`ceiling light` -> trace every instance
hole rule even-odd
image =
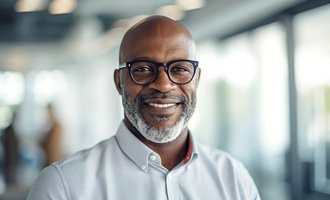
[[[16,3],[15,8],[17,12],[29,12],[40,11],[40,10],[44,9],[45,5],[45,0],[18,0]]]
[[[180,20],[184,18],[185,14],[185,13],[179,6],[175,5],[166,5],[168,6],[164,6],[159,9],[156,13],[157,14],[166,16],[174,20]]]
[[[204,7],[205,3],[205,1],[203,0],[176,0],[177,5],[181,7],[184,10],[191,10],[198,9]]]
[[[52,14],[64,14],[73,12],[77,5],[77,4],[76,0],[53,0],[50,5],[49,8],[49,12]]]

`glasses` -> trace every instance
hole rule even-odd
[[[138,85],[146,85],[151,83],[155,81],[159,73],[159,67],[164,66],[169,79],[174,83],[180,85],[189,83],[193,78],[195,74],[196,70],[198,66],[198,61],[191,60],[185,59],[178,60],[174,60],[167,63],[158,63],[153,61],[147,60],[136,60],[127,62],[120,64],[119,69],[128,68],[131,79]]]

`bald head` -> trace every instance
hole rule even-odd
[[[120,47],[119,62],[121,63],[135,58],[130,55],[130,51],[138,51],[137,45],[139,49],[140,47],[146,45],[150,48],[154,49],[163,48],[167,48],[168,46],[163,44],[170,40],[175,40],[180,43],[182,41],[182,48],[186,48],[186,49],[190,55],[190,57],[195,58],[195,45],[190,33],[184,26],[177,22],[167,17],[163,16],[151,16],[139,22],[130,28],[125,34],[121,43]]]

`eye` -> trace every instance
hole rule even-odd
[[[131,72],[135,74],[144,75],[146,75],[153,74],[155,70],[155,68],[152,63],[142,61],[140,62],[141,61],[134,63],[131,67]]]
[[[177,72],[178,73],[188,71],[185,67],[180,66],[176,66],[172,68],[171,71],[172,72]]]
[[[183,75],[192,73],[192,67],[184,65],[177,65],[173,66],[170,70],[171,73],[175,74],[179,74]]]
[[[144,65],[146,66],[141,66],[135,67],[133,68],[133,72],[144,73],[146,73],[153,72],[152,68],[149,66]]]

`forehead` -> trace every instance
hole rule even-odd
[[[121,62],[127,61],[141,57],[153,59],[153,60],[162,62],[171,60],[172,59],[185,58],[194,59],[195,55],[195,46],[193,41],[188,31],[182,26],[174,22],[170,22],[156,21],[157,22],[143,24],[134,28],[126,33],[122,42],[121,48],[120,52]]]
[[[188,58],[193,59],[194,55],[193,46],[191,42],[184,37],[179,36],[177,37],[145,37],[137,40],[133,42],[128,45],[123,49],[122,56],[126,61],[134,59],[141,57],[145,57],[159,61],[180,58]]]

